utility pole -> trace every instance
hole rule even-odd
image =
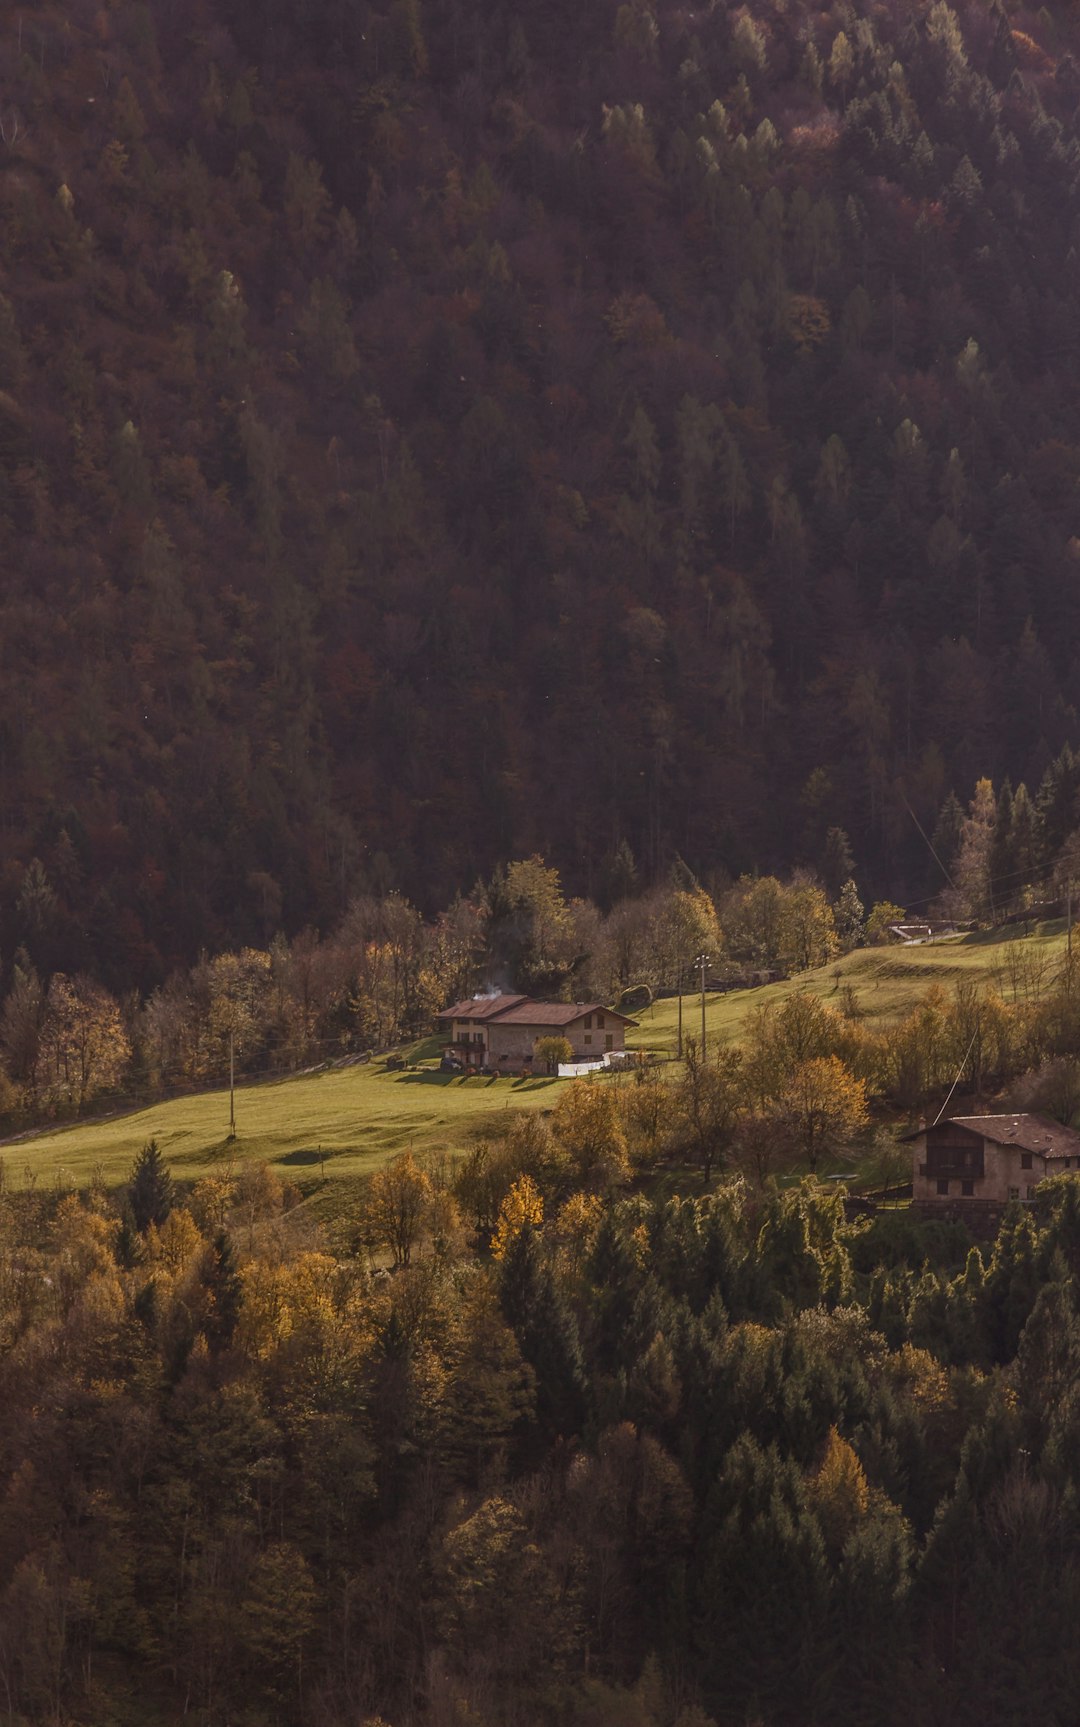
[[[706,1056],[706,1022],[705,1009],[706,1005],[705,986],[706,967],[710,957],[704,952],[698,956],[697,962],[700,966],[701,980],[701,1056],[703,1064]]]
[[[229,1039],[229,1074],[230,1110],[229,1140],[235,1139],[235,1046],[234,1031],[230,1028]]]
[[[680,960],[677,976],[678,1010],[677,1059],[681,1061],[683,1057],[683,1014],[682,989],[683,967]]]

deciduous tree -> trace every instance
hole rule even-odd
[[[432,1194],[430,1178],[416,1162],[411,1151],[406,1151],[373,1174],[368,1185],[364,1207],[364,1230],[372,1247],[389,1249],[394,1269],[407,1267],[421,1238]]]
[[[844,1150],[868,1120],[865,1083],[854,1075],[838,1057],[830,1055],[803,1061],[795,1067],[776,1104],[777,1119],[789,1134],[798,1151],[806,1160],[811,1171],[816,1171],[821,1156],[828,1150]]]
[[[116,1002],[100,985],[82,974],[73,978],[55,973],[46,997],[33,1078],[34,1092],[46,1105],[70,1105],[79,1114],[91,1097],[120,1083],[132,1051]]]

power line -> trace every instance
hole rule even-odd
[[[905,795],[901,794],[905,805],[920,834],[938,865],[942,870],[950,885],[955,888],[955,883],[948,869],[942,861],[910,805]]]
[[[959,1082],[981,1028],[977,1027],[972,1037],[953,1082],[932,1125],[937,1126]]]

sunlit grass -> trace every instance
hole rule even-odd
[[[837,1008],[850,1002],[869,1027],[895,1021],[911,1011],[931,984],[937,982],[949,993],[962,978],[999,988],[1008,1002],[1018,993],[1050,987],[1066,956],[1065,927],[1060,920],[1035,926],[1026,938],[1020,925],[1005,933],[996,930],[924,945],[859,949],[824,967],[779,983],[725,993],[705,992],[705,1042],[738,1042],[750,1013],[762,1003],[782,1001],[798,990],[808,990]],[[678,1002],[666,997],[634,1015],[640,1024],[626,1036],[629,1048],[673,1052],[677,1043]],[[683,1036],[701,1037],[701,994],[686,994],[683,999]]]
[[[495,1130],[516,1111],[551,1108],[567,1081],[442,1075],[436,1066],[438,1041],[430,1037],[409,1052],[416,1066],[406,1072],[389,1072],[383,1060],[240,1089],[236,1092],[236,1139],[229,1141],[229,1099],[225,1089],[171,1100],[134,1113],[28,1137],[2,1147],[7,1180],[13,1184],[86,1183],[98,1175],[111,1185],[125,1179],[136,1153],[149,1138],[156,1137],[176,1178],[193,1181],[210,1170],[251,1158],[267,1162],[282,1176],[309,1190],[343,1177],[356,1184],[401,1150],[459,1152],[480,1132]],[[1037,926],[1028,937],[984,933],[934,945],[857,950],[833,964],[782,983],[705,996],[706,1039],[711,1046],[738,1040],[754,1007],[807,988],[835,1006],[853,1005],[869,1026],[885,1024],[910,1010],[933,981],[950,991],[961,978],[998,986],[1008,1001],[1018,991],[1049,987],[1065,956],[1065,930],[1060,922]],[[677,1000],[665,999],[634,1015],[639,1024],[627,1034],[628,1047],[670,1057],[677,1047]],[[684,1034],[701,1036],[700,996],[683,998]]]
[[[108,1184],[124,1179],[139,1148],[155,1137],[175,1177],[193,1181],[211,1169],[250,1158],[269,1163],[282,1177],[305,1184],[324,1177],[365,1176],[400,1151],[457,1151],[467,1144],[477,1127],[492,1126],[515,1111],[550,1107],[566,1082],[541,1078],[527,1080],[443,1075],[430,1062],[413,1071],[390,1072],[381,1061],[236,1090],[236,1139],[229,1141],[229,1092],[221,1090],[170,1100],[123,1117],[86,1123],[11,1143],[2,1148],[9,1182],[69,1180],[82,1184],[99,1172]]]

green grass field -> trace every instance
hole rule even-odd
[[[99,1172],[108,1184],[124,1180],[137,1152],[150,1137],[156,1138],[176,1178],[192,1181],[222,1165],[252,1158],[271,1164],[279,1175],[306,1187],[312,1178],[366,1175],[401,1150],[456,1150],[467,1144],[476,1128],[512,1111],[550,1107],[564,1082],[543,1079],[522,1080],[441,1075],[429,1060],[416,1071],[391,1072],[380,1061],[236,1090],[236,1139],[229,1142],[229,1093],[223,1089],[166,1101],[134,1113],[20,1139],[2,1146],[9,1180],[19,1186],[29,1170],[43,1184],[59,1178],[82,1184]]]
[[[706,993],[706,1041],[737,1042],[748,1015],[760,1004],[781,1001],[799,990],[809,990],[833,1006],[840,1006],[842,991],[850,987],[865,1023],[871,1027],[904,1017],[934,981],[950,992],[962,978],[999,988],[1007,1002],[1017,993],[1049,987],[1066,954],[1065,925],[1060,921],[1033,926],[1030,935],[989,931],[926,945],[859,949],[829,965],[779,983],[727,993]],[[667,997],[635,1015],[640,1024],[627,1035],[628,1047],[666,1052],[676,1046],[678,1001]],[[684,1035],[701,1036],[700,994],[683,996]]]
[[[493,1129],[513,1111],[552,1107],[566,1081],[466,1078],[437,1072],[434,1038],[410,1052],[418,1067],[408,1072],[388,1072],[384,1060],[240,1089],[236,1093],[237,1137],[230,1143],[228,1094],[224,1089],[171,1100],[134,1113],[21,1138],[0,1147],[10,1183],[89,1182],[97,1173],[109,1184],[123,1181],[139,1148],[155,1136],[176,1177],[192,1181],[213,1168],[251,1158],[269,1162],[279,1174],[309,1191],[330,1178],[363,1178],[401,1150],[458,1152],[479,1132]],[[950,990],[961,977],[998,985],[1008,1000],[1014,991],[1049,985],[1066,951],[1062,925],[1041,925],[1025,939],[982,934],[931,946],[857,950],[837,963],[782,983],[706,997],[706,1033],[709,1043],[735,1041],[753,1008],[805,988],[838,1005],[842,988],[849,985],[868,1024],[881,1023],[905,1014],[934,980]],[[640,1024],[628,1036],[628,1046],[670,1056],[676,1047],[677,1001],[667,998],[636,1016]],[[684,997],[684,1033],[700,1035],[700,997]]]

